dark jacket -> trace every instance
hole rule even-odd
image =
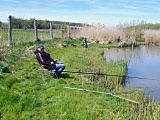
[[[47,52],[42,52],[38,50],[34,51],[35,54],[38,62],[41,64],[39,65],[44,65],[46,69],[47,68],[51,68],[52,65],[51,64],[52,60],[53,62],[55,61],[51,58],[50,54],[46,53]]]

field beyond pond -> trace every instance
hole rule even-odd
[[[37,42],[21,42],[15,45],[9,47],[3,46],[1,50],[0,62],[0,66],[8,66],[10,73],[2,73],[0,76],[0,119],[7,120],[16,120],[22,119],[26,120],[30,119],[51,120],[61,120],[65,119],[74,120],[101,120],[99,119],[108,120],[123,120],[148,119],[157,120],[160,116],[160,108],[158,103],[152,103],[145,98],[142,91],[131,90],[127,91],[123,90],[124,78],[127,68],[125,61],[119,61],[106,63],[106,59],[103,55],[104,51],[104,47],[108,47],[107,45],[93,44],[89,44],[89,48],[83,48],[81,45],[81,39],[72,40],[62,39],[55,39],[53,40],[49,40]],[[46,72],[44,77],[42,79],[42,72],[33,52],[38,45],[43,45],[46,52],[50,53],[53,58],[67,65],[65,71],[71,71],[69,72],[63,72],[61,79],[55,79],[51,77],[49,72]],[[110,94],[103,94],[106,93],[115,93],[114,95]],[[67,89],[69,88],[77,88],[75,89]],[[73,43],[77,46],[72,46]],[[99,75],[101,74],[107,74],[105,75]],[[77,90],[79,89],[85,89],[83,90]],[[135,101],[139,103],[131,102]],[[78,73],[71,73],[76,72]]]

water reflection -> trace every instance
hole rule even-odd
[[[159,78],[160,62],[160,47],[156,46],[139,46],[141,47],[129,48],[109,48],[105,49],[106,60],[108,63],[111,59],[112,60],[114,61],[123,59],[127,61],[128,68],[127,75],[128,76],[138,77],[143,78],[149,78],[147,79],[129,78],[127,78],[126,83],[126,88],[128,88],[133,87],[137,89],[139,88],[143,88],[147,96],[150,96],[150,98],[156,100],[160,100],[160,82]]]

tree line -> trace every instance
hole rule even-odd
[[[12,28],[15,29],[34,29],[34,22],[35,18],[30,18],[29,20],[20,18],[15,18],[13,15],[12,18]],[[130,25],[126,27],[129,28],[134,28],[149,29],[159,30],[160,28],[160,23],[155,24],[147,23],[149,24],[145,23],[141,24],[142,23],[135,25]],[[52,21],[53,22],[53,29],[59,29],[60,27],[60,25],[66,25],[70,24],[68,25],[73,26],[75,27],[85,25],[82,23],[74,23],[68,22],[56,21]],[[47,20],[37,20],[37,28],[40,29],[49,29],[50,27],[50,23],[51,21]],[[3,29],[8,28],[8,23],[4,23],[0,21],[0,28]]]
[[[30,18],[29,20],[20,18],[15,18],[13,15],[12,18],[12,28],[15,29],[34,29],[34,22],[35,18]],[[56,21],[52,21],[53,22],[53,29],[59,29],[59,28],[61,24],[63,25],[67,25],[69,24],[71,26],[81,26],[84,24],[80,23],[74,23],[68,22]],[[51,21],[47,20],[37,20],[37,28],[40,29],[49,29],[50,27],[50,23]],[[8,28],[8,23],[4,23],[0,21],[0,28],[3,29]]]

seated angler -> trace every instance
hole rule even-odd
[[[117,42],[121,42],[121,40],[120,36],[118,36],[117,41]]]
[[[35,53],[37,59],[40,64],[41,65],[45,68],[49,70],[55,70],[54,77],[58,79],[60,78],[62,72],[65,68],[65,65],[63,63],[59,62],[58,61],[51,58],[50,54],[49,54],[44,51],[44,47],[43,46],[39,46],[34,53]]]
[[[87,39],[88,38],[84,38],[82,42],[82,46],[85,48],[88,48]]]

